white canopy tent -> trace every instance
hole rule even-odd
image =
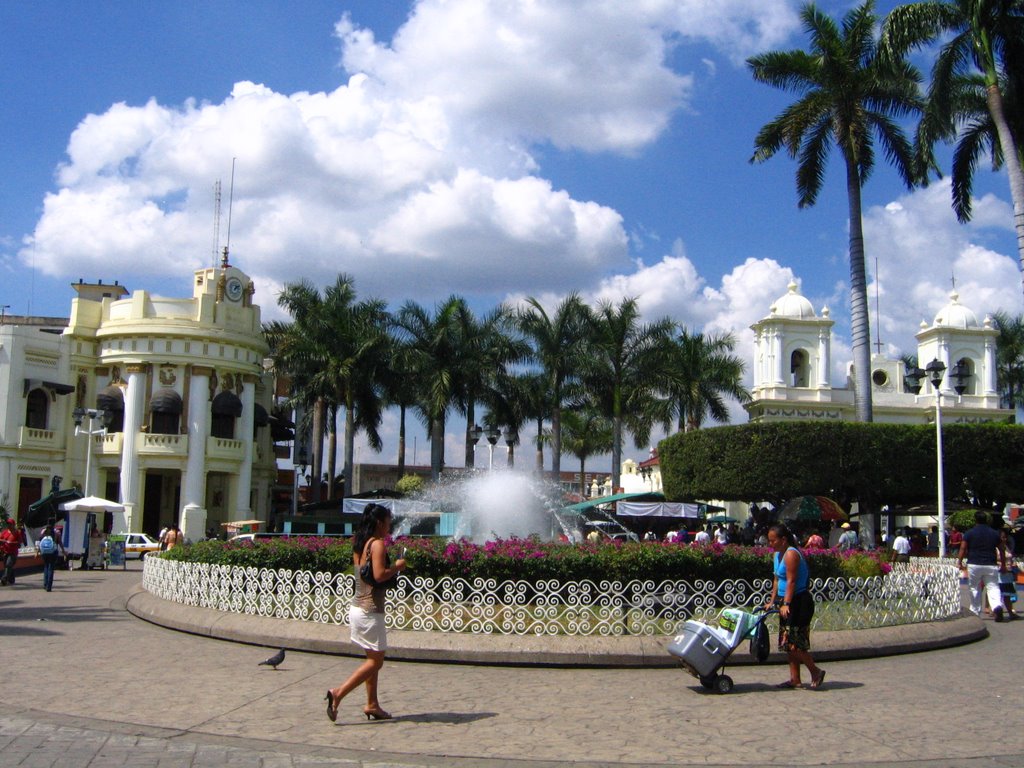
[[[120,503],[96,497],[91,496],[64,503],[59,507],[67,513],[63,530],[62,542],[68,556],[77,556],[87,553],[89,548],[89,535],[90,531],[89,516],[105,513],[124,513],[124,506]]]

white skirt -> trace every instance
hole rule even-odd
[[[354,606],[350,606],[349,612],[350,634],[352,642],[367,650],[380,651],[386,651],[387,647],[385,617],[384,613],[370,613],[361,608]]]

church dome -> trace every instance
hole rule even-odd
[[[961,329],[975,329],[980,327],[975,313],[969,308],[959,303],[959,294],[954,290],[950,295],[950,303],[943,308],[934,318],[933,325]]]
[[[787,294],[781,297],[772,305],[771,310],[772,315],[782,317],[798,319],[815,319],[816,315],[809,300],[798,293],[796,282],[790,281]]]

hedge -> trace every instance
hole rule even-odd
[[[519,580],[534,583],[544,580],[572,581],[693,580],[763,579],[771,576],[772,551],[766,547],[745,547],[736,545],[696,547],[665,542],[574,544],[540,541],[534,538],[498,540],[479,545],[463,540],[453,542],[442,538],[401,538],[391,542],[393,558],[397,547],[407,547],[408,574],[435,578],[448,576],[468,579]],[[199,542],[158,554],[169,560],[282,569],[343,573],[352,571],[351,542],[333,538],[295,537],[271,541]],[[888,566],[880,556],[869,552],[840,553],[834,550],[816,550],[805,553],[814,578],[877,576],[888,571]]]

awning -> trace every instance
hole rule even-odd
[[[165,413],[177,415],[181,414],[183,410],[183,405],[181,397],[176,391],[169,389],[162,389],[154,393],[150,401],[150,409],[154,412]]]
[[[24,381],[24,387],[23,396],[27,396],[33,389],[45,388],[57,394],[63,395],[72,394],[75,390],[75,386],[33,378],[26,378]]]
[[[266,409],[260,404],[256,403],[254,406],[254,426],[259,427],[265,426],[270,423],[271,419]]]
[[[701,505],[694,503],[668,502],[644,502],[622,501],[617,504],[616,514],[620,516],[641,517],[662,517],[700,519],[702,515]]]
[[[665,498],[664,494],[657,492],[634,492],[632,493],[622,493],[596,497],[584,502],[577,503],[563,508],[563,511],[582,512],[592,508],[620,501],[632,500],[633,501],[652,501],[663,502]]]
[[[124,394],[122,389],[115,385],[110,385],[98,393],[96,398],[97,408],[107,411],[124,411]]]
[[[60,505],[67,502],[82,498],[82,493],[73,487],[54,492],[43,498],[29,505],[23,522],[30,527],[38,527],[46,524],[51,517],[57,520],[65,518],[64,511],[59,509]]]
[[[227,391],[223,391],[214,398],[211,407],[212,413],[216,415],[229,415],[237,418],[241,416],[243,408],[241,401],[234,393]]]

